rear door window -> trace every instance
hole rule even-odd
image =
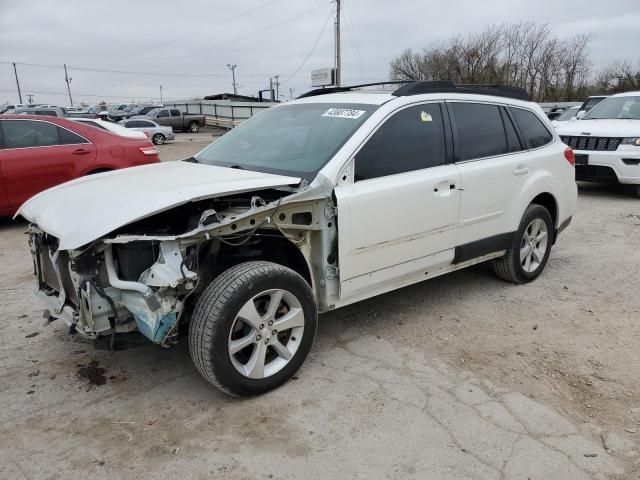
[[[445,134],[443,118],[440,103],[431,103],[406,108],[396,113],[385,122],[373,135],[355,157],[355,177],[356,181],[364,180],[422,169],[445,164],[446,160]]]
[[[24,148],[57,145],[59,141],[58,127],[51,123],[32,120],[5,120],[1,122],[1,127],[3,131],[4,143],[4,148]]]
[[[508,152],[506,135],[499,108],[495,105],[476,103],[452,102],[450,106],[454,117],[454,122],[457,134],[458,161],[465,161],[504,154]]]
[[[173,109],[171,111],[171,116],[173,117],[177,117],[181,116],[181,114],[179,110]]]
[[[87,140],[79,135],[64,128],[58,127],[59,144],[61,145],[84,144],[89,143]]]
[[[554,139],[552,135],[540,119],[531,111],[524,109],[515,107],[511,107],[511,111],[514,117],[520,131],[526,143],[528,148],[536,148],[541,147],[551,142]]]

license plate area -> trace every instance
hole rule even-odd
[[[578,165],[588,165],[588,160],[589,156],[586,154],[575,154],[575,164]]]

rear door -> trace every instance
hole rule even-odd
[[[450,101],[448,105],[452,120],[454,136],[456,162],[461,175],[461,189],[460,220],[457,237],[456,262],[460,262],[486,254],[501,250],[508,246],[511,239],[510,233],[517,228],[508,217],[509,209],[515,199],[520,199],[520,195],[531,168],[530,162],[531,156],[518,135],[508,110],[498,104]]]
[[[0,121],[3,138],[3,147],[0,151],[0,160],[6,191],[10,205],[15,208],[32,196],[46,189],[77,177],[79,171],[85,166],[95,161],[96,149],[87,139],[69,130],[47,121],[6,119]]]
[[[405,279],[424,274],[427,270],[448,264],[452,262],[460,197],[458,189],[459,174],[456,166],[448,162],[448,122],[445,111],[440,103],[427,103],[407,107],[391,115],[373,134],[356,154],[354,160],[354,182],[335,187],[338,210],[338,243],[341,299],[394,288],[394,284],[411,282]]]
[[[183,117],[181,113],[178,109],[170,109],[171,121],[171,125],[174,129],[174,130],[178,129],[178,130],[183,128],[184,124],[183,121],[184,123]]]

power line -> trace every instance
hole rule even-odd
[[[320,32],[310,50],[302,62],[296,70],[284,80],[280,83],[283,85],[289,81],[298,74],[298,73],[303,67],[306,63],[314,51],[320,40],[326,28],[326,27],[334,12],[333,8],[332,8]]]
[[[348,1],[345,1],[345,13],[349,14],[344,16],[348,17],[347,18],[350,30],[349,40],[356,59],[356,62],[361,76],[365,76],[365,72],[364,70],[359,47],[355,33],[355,29],[352,22],[352,18],[353,16],[350,9]]]
[[[305,11],[279,22],[267,26],[236,38],[220,43],[208,46],[207,48],[185,55],[180,56],[176,61],[182,60],[188,58],[207,52],[215,48],[231,44],[257,34],[274,28],[290,22],[325,7],[334,2],[324,2],[324,3],[314,8]],[[167,58],[165,58],[163,64],[166,65]]]
[[[185,73],[147,72],[122,70],[106,69],[95,67],[80,67],[69,65],[67,66],[77,71],[101,73],[129,74],[134,75],[179,77],[209,78],[213,77],[226,78],[226,74],[216,73],[197,73],[195,74]],[[0,64],[12,65],[13,64],[33,67],[63,69],[62,65],[21,62],[0,61]],[[262,74],[255,73],[251,74],[243,74],[248,77],[258,77],[262,78],[269,75],[266,73]]]
[[[250,14],[280,0],[270,0],[252,9],[243,12],[233,17],[213,24],[210,24],[200,29],[192,31],[189,33],[175,38],[166,42],[136,52],[133,56],[148,52],[177,42],[193,36],[203,32],[231,22],[237,19]]]

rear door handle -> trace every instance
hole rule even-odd
[[[520,167],[518,168],[517,168],[513,171],[514,175],[520,176],[525,175],[529,173],[529,169],[525,167]]]
[[[77,155],[82,155],[89,154],[92,152],[89,150],[80,148],[73,151],[72,154]]]

